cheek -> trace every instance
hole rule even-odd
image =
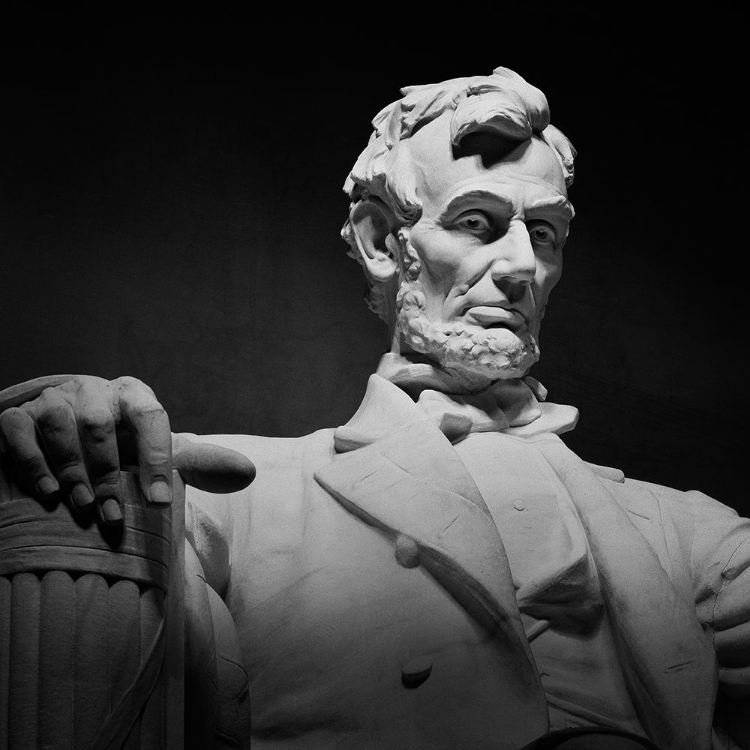
[[[550,260],[538,259],[536,272],[534,282],[538,296],[541,301],[545,301],[552,290],[561,278],[562,272],[562,256]]]
[[[456,246],[455,242],[442,230],[435,228],[422,228],[418,225],[413,228],[409,238],[411,247],[419,259],[420,267],[419,279],[427,288],[436,293],[447,295],[459,279],[465,259],[463,255]]]
[[[535,276],[533,284],[533,295],[535,303],[535,307],[536,327],[541,322],[541,318],[544,314],[544,310],[551,292],[561,277],[562,271],[562,262],[557,260],[553,263],[548,263],[538,262]]]

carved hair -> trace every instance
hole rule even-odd
[[[548,103],[543,93],[514,72],[499,66],[488,76],[457,78],[435,84],[406,87],[401,90],[403,97],[381,110],[372,121],[374,129],[367,146],[358,158],[343,187],[353,204],[375,197],[390,207],[401,226],[411,226],[419,220],[421,211],[408,149],[404,144],[421,127],[447,111],[453,110],[450,125],[451,144],[457,147],[466,135],[477,132],[494,132],[509,140],[521,142],[535,136],[548,144],[559,159],[567,187],[573,183],[575,150],[565,136],[550,123]],[[379,284],[370,283],[366,298],[371,309],[381,317],[385,315],[385,289]],[[341,234],[350,246],[348,254],[361,262],[354,240],[351,227],[347,220]]]

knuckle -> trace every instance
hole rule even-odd
[[[42,430],[49,432],[60,430],[70,421],[70,406],[65,402],[48,402],[40,404],[37,410],[36,422]]]
[[[114,434],[115,424],[113,416],[106,409],[100,408],[88,410],[79,416],[77,422],[79,430],[85,438],[98,442],[106,440],[110,435]]]
[[[143,383],[139,379],[133,376],[129,376],[120,376],[115,379],[113,383],[122,387],[130,386],[139,384]]]
[[[56,473],[59,480],[63,483],[68,485],[86,481],[87,476],[85,469],[82,463],[77,460],[70,460],[59,464],[56,468]]]
[[[54,404],[59,404],[64,398],[62,394],[64,393],[62,386],[56,386],[54,387],[49,387],[44,389],[35,401],[38,408],[48,408]]]
[[[166,472],[171,463],[172,457],[171,451],[162,448],[158,446],[152,446],[149,458],[149,465],[152,476],[158,474],[163,475],[163,478],[168,479]]]
[[[16,432],[22,429],[28,424],[29,416],[26,411],[18,407],[12,407],[0,413],[0,430],[6,435]]]
[[[97,389],[104,385],[106,385],[108,381],[98,376],[85,375],[81,375],[71,379],[73,380],[68,382],[73,386],[82,389],[91,389],[95,388]]]
[[[100,497],[118,495],[120,488],[120,483],[119,472],[110,472],[98,477],[92,477],[92,484],[96,495]]]
[[[108,381],[96,376],[84,375],[77,375],[53,389],[61,393],[73,394],[78,392],[100,387]]]
[[[135,392],[142,391],[153,394],[151,388],[138,378],[131,376],[121,376],[114,380],[113,382],[117,388],[121,391]]]
[[[101,478],[114,473],[119,473],[120,465],[120,455],[117,449],[116,443],[113,441],[110,445],[94,444],[87,453],[85,462],[90,476]]]
[[[21,454],[17,453],[13,455],[13,459],[16,466],[23,474],[35,478],[47,473],[46,468],[43,461],[39,455]]]
[[[133,406],[132,413],[136,416],[142,419],[152,421],[162,418],[166,413],[163,407],[157,402],[148,402],[146,403],[141,403]]]

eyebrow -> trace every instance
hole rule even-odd
[[[543,199],[529,206],[526,214],[534,214],[540,212],[552,212],[559,215],[570,222],[574,217],[575,213],[572,203],[563,195],[558,195],[552,198]]]
[[[459,194],[451,198],[440,215],[439,220],[446,220],[456,209],[461,207],[464,203],[476,200],[480,200],[489,201],[495,203],[500,203],[506,206],[512,206],[512,202],[507,198],[492,191],[484,189],[473,189]]]
[[[451,214],[465,203],[474,200],[482,200],[512,207],[512,201],[502,195],[491,190],[483,189],[473,189],[452,197],[438,218],[442,221],[448,219]],[[526,213],[531,215],[545,212],[552,212],[569,222],[574,216],[574,209],[569,200],[562,193],[550,198],[545,198],[531,204]]]

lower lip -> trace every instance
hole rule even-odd
[[[467,318],[472,322],[483,327],[505,327],[514,330],[519,329],[524,323],[523,317],[517,312],[496,307],[488,306],[478,306],[470,309],[467,314]]]

